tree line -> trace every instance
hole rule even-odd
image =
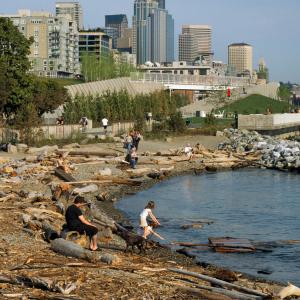
[[[92,96],[76,95],[73,100],[67,102],[64,106],[64,119],[66,123],[78,123],[81,117],[85,116],[97,123],[101,122],[102,118],[107,117],[110,122],[129,121],[135,121],[145,119],[146,114],[150,112],[155,120],[163,120],[176,113],[178,107],[185,106],[188,100],[184,97],[176,94],[171,96],[167,92],[163,91],[156,92],[149,94],[140,94],[133,96],[129,94],[125,89],[118,92],[114,91],[112,92],[108,91],[102,95]]]

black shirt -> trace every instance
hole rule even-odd
[[[65,216],[68,227],[71,230],[75,230],[77,226],[79,226],[83,224],[80,220],[79,218],[82,214],[82,211],[74,204],[67,208]]]

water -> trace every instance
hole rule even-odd
[[[266,170],[240,170],[232,172],[221,172],[196,176],[191,175],[174,178],[156,185],[150,189],[124,199],[117,204],[118,208],[125,212],[134,225],[138,226],[139,214],[148,200],[155,200],[157,207],[154,212],[159,218],[163,226],[157,230],[161,234],[169,240],[184,241],[196,243],[208,243],[208,237],[215,237],[228,236],[240,238],[246,238],[258,241],[299,240],[300,236],[300,186],[299,175]],[[257,271],[266,269],[273,272],[269,275],[258,275],[269,279],[284,282],[289,281],[300,286],[300,244],[275,247],[272,253],[259,252],[250,254],[228,254],[216,253],[211,250],[204,249],[193,251],[199,261],[213,264],[230,268],[234,270],[258,276]],[[201,219],[207,219],[215,221],[210,225],[206,225],[201,229],[193,229],[183,230],[179,226]]]

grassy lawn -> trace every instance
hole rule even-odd
[[[200,117],[194,117],[185,119],[186,121],[190,121],[191,126],[192,125],[195,124],[201,127],[207,126],[206,122],[206,118]],[[224,128],[229,126],[232,122],[233,119],[230,119],[226,118],[222,119],[216,118],[215,121],[214,125],[217,126],[223,127],[224,125]]]
[[[286,102],[276,100],[260,95],[251,95],[243,99],[237,101],[229,105],[225,106],[220,109],[221,111],[224,110],[227,112],[233,112],[237,111],[240,114],[265,114],[268,108],[270,109],[272,113],[278,113],[289,112],[290,105]]]

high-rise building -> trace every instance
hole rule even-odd
[[[158,7],[162,9],[165,9],[165,0],[157,0],[158,4]]]
[[[165,8],[159,8],[164,6],[164,1],[150,0],[135,0],[134,6],[133,29],[132,39],[133,51],[136,55],[137,60],[137,64],[143,64],[148,61],[158,62],[159,63],[174,60],[174,21],[172,17]]]
[[[71,20],[71,16],[67,15],[54,17],[51,13],[45,12],[30,12],[30,10],[20,10],[16,15],[5,15],[2,17],[7,17],[11,19],[14,24],[24,35],[27,38],[33,37],[34,41],[30,48],[29,59],[31,63],[31,72],[32,72],[39,76],[56,77],[66,77],[73,76],[80,73],[78,45],[78,37],[77,24]]]
[[[212,62],[213,53],[212,50],[212,30],[211,26],[207,25],[182,25],[182,32],[179,36],[179,61],[185,61],[189,64],[193,64],[196,61],[200,61],[201,63],[210,65]]]
[[[103,32],[97,31],[82,31],[80,32],[79,33],[79,53],[80,61],[84,55],[95,55],[96,58],[99,59],[103,56],[108,56],[112,48],[112,38]]]
[[[132,29],[130,28],[126,28],[128,29],[125,29],[122,37],[118,38],[117,43],[117,49],[121,52],[127,52],[132,53]]]
[[[111,37],[112,41],[112,49],[116,49],[117,47],[117,42],[119,37],[118,30],[117,28],[109,27],[105,27],[104,29],[103,27],[103,31],[106,32],[104,33]]]
[[[119,15],[106,15],[105,18],[105,27],[108,28],[115,28],[117,31],[117,38],[119,38],[123,37],[125,29],[129,28],[128,27],[128,20],[126,15],[122,14],[117,14]]]
[[[239,75],[243,75],[247,74],[251,77],[252,76],[253,68],[253,49],[251,45],[244,43],[234,43],[228,46],[228,65],[233,68],[234,68],[237,74]]]
[[[56,4],[56,15],[64,15],[68,14],[71,15],[73,22],[74,20],[77,24],[78,31],[83,29],[83,12],[82,7],[78,1],[68,2],[63,2],[57,1]]]

